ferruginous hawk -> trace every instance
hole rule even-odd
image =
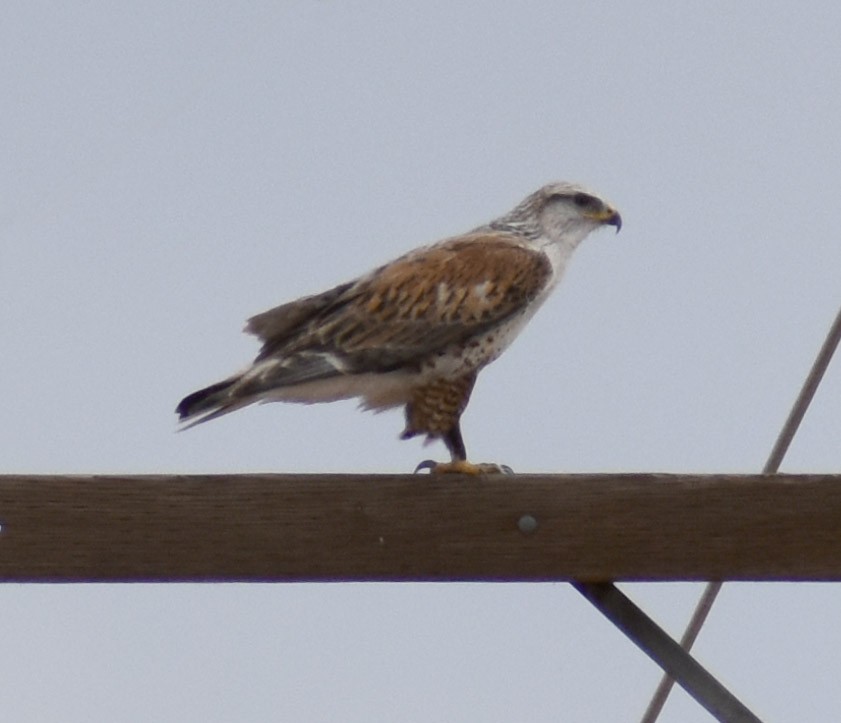
[[[459,423],[479,371],[502,354],[557,284],[575,248],[591,232],[606,224],[621,228],[621,215],[600,197],[576,183],[550,183],[527,197],[509,213],[468,233],[414,250],[367,274],[325,292],[287,303],[255,316],[247,322],[246,331],[257,336],[263,346],[249,369],[186,396],[177,407],[180,420],[192,426],[256,402],[280,401],[306,403],[325,402],[359,397],[363,408],[374,410],[405,406],[406,426],[401,438],[424,434],[429,440],[442,438],[450,453],[452,462],[434,465],[433,471],[476,473],[499,469],[494,465],[475,465],[468,462]]]

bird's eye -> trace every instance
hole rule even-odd
[[[580,208],[586,208],[593,205],[594,201],[593,197],[585,193],[578,192],[573,197],[573,203]]]

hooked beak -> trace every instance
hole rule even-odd
[[[622,226],[622,221],[621,216],[616,210],[609,206],[605,206],[603,209],[592,214],[591,217],[605,225],[612,225],[616,227],[616,233],[618,233]]]

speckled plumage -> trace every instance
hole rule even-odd
[[[557,183],[540,188],[508,214],[469,233],[413,251],[353,281],[258,314],[249,320],[245,329],[263,341],[262,349],[248,370],[187,396],[176,408],[181,419],[192,426],[255,402],[280,401],[311,403],[359,397],[364,408],[377,410],[406,405],[405,438],[420,434],[445,440],[454,461],[466,459],[458,421],[466,406],[478,372],[506,348],[557,283],[574,248],[591,231],[604,224],[621,225],[619,213],[595,195],[575,184]]]

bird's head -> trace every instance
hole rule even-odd
[[[584,237],[592,231],[604,225],[616,226],[617,233],[621,227],[621,216],[613,206],[588,189],[576,184],[560,182],[545,186],[537,192],[540,196],[536,205],[537,216],[544,235],[551,240],[558,240],[561,236]]]
[[[596,194],[581,185],[565,182],[554,182],[543,187],[529,196],[511,212],[501,219],[497,223],[535,239],[551,243],[563,242],[574,246],[592,231],[604,225],[614,225],[618,233],[622,223],[621,216],[615,208]]]

